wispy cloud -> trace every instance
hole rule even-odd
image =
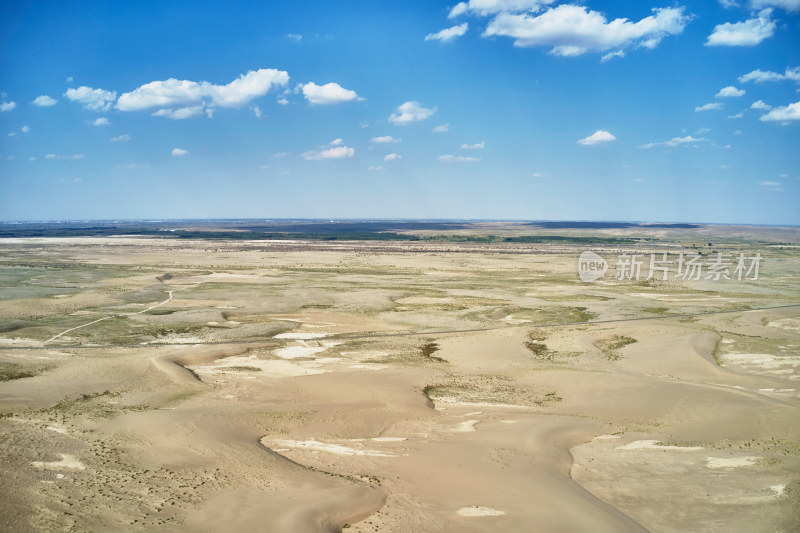
[[[667,141],[659,142],[651,142],[639,147],[643,149],[648,149],[661,146],[666,147],[676,147],[681,145],[690,144],[694,144],[707,141],[707,139],[703,138],[696,138],[690,135],[683,137],[675,137]]]
[[[424,40],[427,41],[436,40],[444,42],[449,42],[456,38],[464,35],[468,29],[468,23],[464,23],[447,28],[435,33],[427,34]]]
[[[373,137],[369,142],[382,144],[387,143],[397,143],[403,140],[399,138],[394,138],[389,135],[385,136]]]
[[[438,157],[438,161],[447,163],[454,162],[458,163],[465,162],[477,162],[482,159],[477,157],[463,156],[456,156],[447,154],[449,155],[442,155]]]
[[[724,104],[716,102],[712,103],[708,103],[701,106],[695,107],[695,112],[699,112],[711,110],[719,110],[723,108]]]
[[[318,150],[308,151],[302,154],[302,157],[306,160],[318,160],[333,159],[350,158],[355,155],[355,151],[352,147],[342,146],[335,146],[330,148]]]
[[[483,142],[472,144],[463,144],[459,147],[462,149],[467,149],[471,150],[482,149],[485,147],[485,141],[481,141]]]
[[[188,150],[187,150],[180,148],[174,148],[170,153],[174,156],[184,156],[188,154]]]
[[[50,107],[56,104],[57,100],[47,95],[40,95],[31,102],[32,105],[40,107]]]

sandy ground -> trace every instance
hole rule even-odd
[[[10,239],[0,243],[0,414],[0,529],[11,531],[362,531],[797,531],[800,519],[800,306],[799,250],[743,244],[741,231],[725,250],[760,251],[766,258],[759,281],[580,282],[575,272],[579,247],[530,245],[497,249],[465,244],[281,243],[160,241],[156,239]],[[680,241],[658,243],[679,250]]]

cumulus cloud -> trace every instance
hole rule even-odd
[[[684,7],[653,9],[653,14],[637,22],[633,22],[620,18],[609,22],[602,13],[589,10],[583,6],[563,4],[535,16],[527,13],[519,14],[501,12],[490,22],[484,33],[485,37],[504,36],[514,39],[514,45],[518,47],[546,46],[552,47],[551,53],[561,56],[576,56],[592,51],[598,52],[635,46],[654,48],[665,36],[680,34],[691,18],[684,14]]]
[[[3,101],[0,105],[0,112],[6,112],[11,110],[15,108],[16,106],[16,102],[12,101]]]
[[[395,143],[400,142],[403,140],[398,138],[394,138],[389,135],[384,136],[374,137],[369,142],[382,144],[385,143]]]
[[[757,101],[753,103],[750,107],[751,107],[751,109],[768,111],[769,110],[773,108],[761,100],[757,100]]]
[[[759,9],[769,7],[774,7],[781,8],[787,11],[800,11],[800,0],[750,0],[750,6],[754,9]]]
[[[720,90],[715,96],[719,98],[722,97],[736,97],[743,96],[746,91],[737,88],[733,86],[727,86]]]
[[[447,28],[435,33],[426,34],[425,41],[438,40],[444,42],[448,42],[456,38],[464,35],[468,29],[468,23],[464,23]]]
[[[605,143],[617,140],[615,136],[609,132],[604,130],[599,130],[591,135],[585,138],[578,140],[577,143],[583,145],[592,145]]]
[[[438,157],[438,161],[447,163],[454,162],[458,163],[461,162],[476,162],[482,159],[477,157],[463,156],[456,156],[447,154],[449,155],[442,155]]]
[[[450,11],[448,17],[451,18],[464,14],[483,16],[493,15],[502,12],[535,12],[540,10],[543,5],[551,4],[555,0],[470,0],[465,2],[460,2],[453,7]]]
[[[445,124],[434,127],[432,131],[438,133],[448,132],[449,130],[449,124]]]
[[[33,105],[41,107],[49,107],[55,105],[58,101],[47,95],[40,95],[31,102]]]
[[[171,78],[166,80],[150,82],[130,92],[122,94],[117,102],[116,107],[123,111],[136,111],[155,108],[162,108],[153,115],[177,119],[188,118],[200,115],[205,109],[207,116],[210,109],[213,114],[213,107],[223,107],[236,108],[244,106],[254,99],[263,96],[271,90],[288,84],[289,78],[287,72],[274,69],[259,69],[240,76],[226,85],[218,85],[203,81],[199,82]]]
[[[707,46],[753,46],[772,36],[776,27],[776,23],[771,18],[772,9],[764,9],[758,13],[756,17],[742,22],[732,23],[727,23],[716,25],[711,34],[709,35],[705,44]]]
[[[654,142],[643,145],[639,148],[648,149],[662,146],[667,147],[675,147],[686,144],[693,144],[708,141],[704,138],[696,138],[690,135],[685,137],[675,137],[667,141],[659,142]]]
[[[131,136],[127,134],[124,134],[108,139],[112,142],[127,142],[132,140]]]
[[[344,143],[343,139],[339,138],[337,138],[330,142],[329,144],[333,146],[343,145]]]
[[[111,91],[107,91],[100,89],[96,89],[85,86],[81,86],[76,89],[72,88],[68,89],[63,95],[70,100],[75,101],[81,104],[87,109],[99,112],[108,110],[116,99],[117,92]]]
[[[392,161],[396,161],[402,159],[402,156],[398,154],[394,153],[389,153],[391,154],[387,154],[384,158],[384,161],[388,162]]]
[[[322,85],[316,85],[312,81],[302,86],[302,91],[304,96],[311,104],[318,105],[327,105],[341,103],[351,101],[359,98],[355,91],[345,89],[338,84],[333,82]]]
[[[388,120],[393,123],[403,125],[424,120],[435,114],[436,108],[425,108],[419,102],[411,101],[404,103],[397,108],[395,112],[391,114]]]
[[[796,102],[784,107],[775,107],[768,113],[759,118],[762,121],[772,121],[783,122],[800,121],[800,102]]]
[[[109,120],[108,119],[104,117],[99,117],[91,123],[95,126],[104,126],[109,125],[111,124]]]
[[[485,146],[485,141],[481,141],[483,142],[472,144],[462,144],[460,148],[463,149],[468,149],[472,150],[479,149],[483,149]]]
[[[183,156],[189,154],[188,150],[183,149],[179,148],[174,148],[171,153],[174,156]]]
[[[800,82],[800,67],[796,67],[794,68],[786,68],[785,73],[783,74],[771,71],[764,71],[757,69],[739,77],[739,82],[743,83],[752,81],[756,83],[771,82],[775,81],[790,80]]]
[[[695,112],[700,112],[710,110],[719,110],[723,108],[725,104],[719,103],[707,103],[707,104],[700,106],[695,107]]]
[[[302,154],[302,157],[307,160],[317,160],[332,159],[349,158],[354,156],[355,152],[353,148],[345,146],[334,146],[334,147],[326,149],[312,151],[308,151]]]

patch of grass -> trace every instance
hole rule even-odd
[[[33,377],[51,368],[49,365],[25,365],[7,362],[0,362],[0,382]]]
[[[433,403],[446,403],[461,402],[471,404],[507,404],[531,406],[542,406],[563,400],[555,391],[542,391],[529,386],[518,385],[509,378],[501,376],[454,376],[453,380],[448,383],[429,385],[423,388],[423,394]]]
[[[543,360],[553,361],[555,354],[549,350],[547,346],[544,342],[546,335],[540,331],[534,330],[527,335],[529,340],[524,343],[527,349],[534,355],[536,359]]]
[[[421,356],[426,359],[442,363],[447,363],[448,361],[440,357],[432,355],[440,349],[437,343],[433,342],[427,342],[419,347],[418,351]]]
[[[669,312],[669,308],[665,307],[646,307],[642,309],[644,312],[654,314],[665,314]]]
[[[258,367],[248,366],[231,366],[227,367],[223,367],[222,370],[228,371],[241,372],[245,372],[262,371],[262,369]]]
[[[621,356],[619,350],[628,345],[638,341],[630,336],[612,335],[611,336],[596,340],[593,345],[601,350],[605,355],[608,360],[613,361],[619,360]]]

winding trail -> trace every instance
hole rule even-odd
[[[167,303],[173,299],[174,290],[168,290],[168,297],[167,299],[152,306],[146,309],[136,312],[115,314],[92,321],[66,330],[58,334],[43,342],[44,346],[45,345],[72,331],[109,319],[114,318],[137,315],[145,313],[163,305]]]

